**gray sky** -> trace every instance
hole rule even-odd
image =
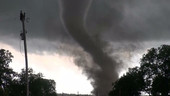
[[[91,5],[89,11],[87,15],[86,24],[88,30],[87,33],[95,37],[96,35],[100,38],[114,42],[127,41],[132,41],[137,40],[137,41],[160,40],[165,40],[169,39],[169,28],[170,23],[168,18],[170,14],[169,10],[170,8],[168,5],[170,1],[150,0],[146,0],[138,1],[134,0],[130,1],[126,0],[127,1],[107,0],[108,1],[102,0],[94,0]],[[0,32],[1,36],[5,36],[15,38],[17,38],[20,32],[21,28],[21,24],[19,20],[19,14],[20,10],[26,11],[26,15],[29,19],[29,23],[27,23],[27,28],[29,38],[44,39],[50,41],[55,41],[57,40],[63,42],[70,42],[71,37],[69,35],[64,29],[60,19],[59,7],[58,0],[52,0],[48,1],[44,0],[17,0],[13,1],[9,0],[2,0],[0,6]],[[4,43],[9,40],[3,40]]]
[[[91,5],[89,11],[87,15],[86,24],[88,30],[88,34],[95,36],[100,36],[97,38],[102,38],[102,39],[116,42],[125,41],[132,41],[137,40],[137,41],[160,40],[165,40],[169,39],[169,28],[170,23],[168,18],[170,14],[169,10],[170,8],[168,5],[170,1],[150,0],[146,0],[138,1],[134,0],[130,1],[126,0],[127,1],[107,0],[108,1],[102,0],[94,0]],[[27,31],[29,32],[28,36],[31,38],[41,39],[45,39],[48,41],[56,41],[56,40],[70,43],[70,39],[73,38],[67,35],[69,35],[64,29],[60,19],[59,7],[58,0],[52,0],[48,1],[44,0],[17,0],[13,1],[9,0],[2,0],[0,6],[0,32],[1,36],[4,36],[16,38],[20,32],[21,28],[21,24],[19,20],[19,14],[20,10],[26,11],[26,15],[29,19],[29,23],[27,23]],[[6,41],[8,40],[4,40],[4,42]]]
[[[162,0],[93,0],[90,4],[85,4],[81,3],[87,1],[85,0],[80,1],[76,0],[69,1],[65,0],[61,1],[68,3],[67,7],[70,6],[70,10],[64,11],[64,14],[72,14],[69,19],[72,24],[71,25],[79,26],[80,23],[83,23],[85,27],[82,27],[86,30],[85,32],[93,42],[97,47],[104,52],[100,54],[106,54],[115,62],[117,62],[117,67],[114,68],[121,71],[120,66],[126,66],[125,64],[120,62],[125,62],[126,60],[122,61],[122,57],[125,56],[126,57],[124,53],[129,53],[138,52],[145,49],[165,43],[168,44],[170,39],[170,18],[170,11],[169,0],[164,1]],[[0,42],[4,43],[11,46],[19,51],[20,50],[19,41],[20,43],[19,36],[22,28],[21,23],[19,20],[19,16],[20,10],[26,11],[27,20],[26,27],[28,34],[28,39],[29,53],[38,54],[43,54],[43,52],[47,52],[48,54],[52,54],[56,53],[65,56],[75,57],[75,63],[80,67],[88,78],[94,79],[94,74],[89,74],[90,71],[86,69],[97,66],[95,60],[90,59],[95,59],[91,53],[90,49],[86,47],[73,36],[66,27],[62,26],[67,23],[65,21],[63,25],[63,21],[66,19],[61,19],[63,15],[61,14],[64,9],[63,5],[57,0],[18,0],[13,1],[9,0],[1,0],[0,7]],[[88,10],[85,14],[84,12],[79,10],[85,10],[86,6],[88,5]],[[81,21],[81,17],[85,20],[76,24],[71,22]],[[77,63],[82,63],[87,65],[77,64]],[[129,60],[130,56],[125,59]]]

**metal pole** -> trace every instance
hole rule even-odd
[[[23,31],[24,32],[19,35],[21,35],[21,39],[24,40],[24,44],[25,58],[26,72],[26,96],[29,96],[29,86],[28,73],[28,64],[27,51],[26,37],[25,23],[25,11],[23,14],[21,10],[20,15],[20,19],[22,23]]]

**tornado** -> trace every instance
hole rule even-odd
[[[107,96],[112,87],[112,83],[118,78],[118,74],[116,70],[118,63],[106,53],[103,51],[103,47],[99,44],[96,43],[90,35],[89,35],[85,26],[86,17],[88,13],[88,9],[89,9],[92,2],[92,0],[60,0],[59,3],[60,3],[61,13],[61,17],[63,24],[65,28],[68,32],[74,39],[84,50],[85,51],[90,54],[92,58],[95,63],[100,68],[95,67],[88,69],[86,69],[86,67],[81,66],[82,68],[93,81],[92,80],[92,85],[94,89],[93,92],[96,96],[98,95],[101,96]]]

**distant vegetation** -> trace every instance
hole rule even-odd
[[[149,50],[148,50],[147,54],[144,54],[140,62],[140,67],[130,68],[127,73],[120,78],[120,79],[113,83],[113,87],[109,94],[111,96],[140,96],[141,91],[142,91],[149,94],[149,95],[156,96],[169,96],[168,93],[170,93],[170,45],[163,45],[157,48],[152,48]]]
[[[94,95],[84,94],[73,94],[63,93],[59,93],[61,94],[57,94],[57,96],[92,96]]]
[[[9,51],[2,49],[0,49],[0,96],[26,96],[26,84],[25,73],[26,73],[24,69],[23,68],[21,73],[14,72],[12,68],[9,67],[9,63],[13,62],[12,61],[13,56]],[[34,74],[32,69],[30,69],[28,70],[29,74],[28,78],[29,78],[30,96],[57,96],[57,94],[55,88],[55,81],[53,80],[45,79],[41,77],[43,77],[42,73]]]

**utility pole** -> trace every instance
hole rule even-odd
[[[22,23],[23,31],[20,35],[21,36],[21,40],[24,40],[24,44],[25,58],[26,72],[26,96],[29,96],[29,86],[28,73],[28,64],[27,51],[26,37],[25,23],[25,11],[23,14],[21,10],[20,15],[20,19]]]

